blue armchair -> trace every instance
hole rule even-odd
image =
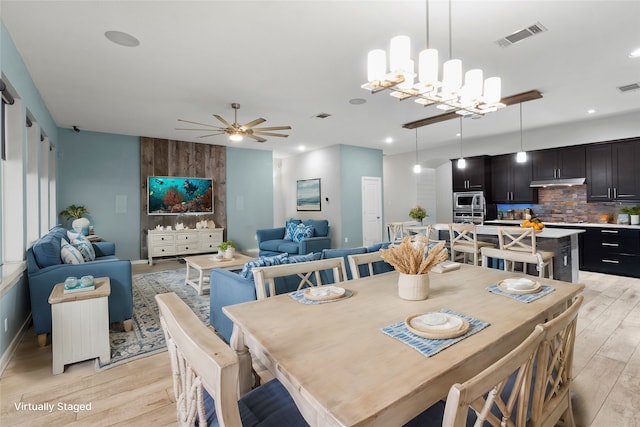
[[[87,275],[110,278],[111,292],[108,301],[110,323],[123,321],[125,330],[131,330],[131,322],[133,311],[132,280],[131,262],[127,260],[121,260],[115,257],[115,244],[111,242],[97,242],[92,244],[96,257],[94,261],[77,264],[63,264],[60,257],[60,239],[66,236],[66,230],[61,227],[56,227],[32,245],[27,251],[27,271],[30,294],[32,315],[35,330],[40,345],[46,345],[46,335],[52,331],[51,307],[48,301],[51,292],[57,283],[61,283],[69,276],[81,277]]]
[[[320,252],[331,247],[330,230],[327,220],[314,220],[310,219],[300,220],[292,219],[286,222],[291,223],[309,225],[313,226],[313,236],[303,238],[298,242],[293,240],[285,239],[286,227],[282,227],[267,229],[261,229],[256,231],[260,256],[271,256],[286,253],[294,255],[298,254],[302,255],[314,252]]]

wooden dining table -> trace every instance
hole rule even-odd
[[[240,358],[240,394],[246,393],[252,386],[251,357],[255,358],[280,380],[290,393],[307,422],[313,426],[400,426],[439,400],[446,398],[449,388],[472,377],[517,346],[539,324],[559,313],[583,289],[584,285],[534,277],[542,285],[551,285],[556,290],[534,301],[527,303],[490,292],[485,288],[507,278],[518,277],[522,274],[492,269],[463,265],[460,269],[443,273],[430,273],[430,294],[424,301],[409,301],[398,298],[398,272],[392,272],[344,282],[339,284],[352,292],[352,296],[332,302],[314,305],[302,304],[286,294],[223,308],[224,313],[235,323],[231,343]],[[381,329],[416,314],[442,310],[447,309],[490,323],[487,327],[428,358],[407,344],[383,333]]]

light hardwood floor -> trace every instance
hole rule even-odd
[[[32,330],[28,331],[12,360],[0,380],[0,426],[72,425],[91,426],[171,426],[176,425],[175,408],[168,357],[166,353],[161,353],[100,372],[94,371],[94,362],[90,361],[68,365],[63,375],[51,375],[51,347],[39,348]],[[585,301],[579,316],[575,355],[574,411],[578,427],[640,427],[640,280],[594,273],[580,272],[580,279],[586,286],[584,293]],[[180,264],[172,262],[160,262],[153,266],[134,265],[134,274],[150,271],[177,268]],[[56,407],[51,413],[37,410],[17,410],[16,405],[22,403],[35,403],[51,402]],[[91,410],[78,412],[58,410],[58,403],[66,404],[91,403]]]

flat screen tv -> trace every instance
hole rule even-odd
[[[148,179],[148,214],[153,215],[207,214],[213,213],[213,180],[209,178],[181,177],[150,176]]]

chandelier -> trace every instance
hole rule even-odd
[[[415,61],[410,58],[411,48],[410,37],[402,35],[394,37],[390,41],[389,64],[387,68],[387,53],[381,49],[376,49],[369,52],[367,69],[368,81],[360,87],[375,93],[384,90],[390,90],[390,95],[401,100],[413,98],[416,103],[426,106],[433,105],[445,111],[454,111],[462,116],[471,115],[482,115],[506,107],[501,102],[501,77],[483,78],[483,71],[479,69],[471,69],[464,74],[464,83],[462,77],[462,62],[458,59],[451,59],[451,1],[449,1],[449,41],[450,59],[443,63],[441,81],[439,77],[439,68],[438,51],[428,47],[428,0],[427,1],[427,48],[420,52],[418,58],[418,73],[415,72]]]

